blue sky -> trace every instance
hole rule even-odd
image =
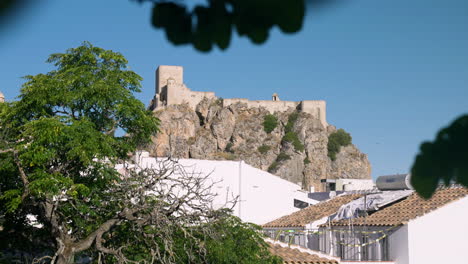
[[[154,94],[154,72],[159,64],[185,66],[185,82],[192,90],[213,91],[219,96],[225,98],[239,97],[253,99],[270,99],[272,92],[277,92],[282,100],[327,100],[327,122],[351,133],[354,144],[369,156],[373,169],[372,176],[408,172],[421,141],[433,139],[437,130],[468,110],[468,2],[461,0],[436,1],[432,0],[343,0],[328,8],[310,9],[303,29],[299,34],[285,35],[274,29],[266,45],[257,46],[242,38],[235,36],[228,50],[199,53],[189,46],[175,47],[166,41],[164,32],[156,30],[150,26],[150,5],[124,0],[77,1],[65,0],[44,0],[18,15],[17,19],[0,31],[0,89],[8,100],[14,100],[18,94],[25,75],[48,72],[52,67],[44,62],[51,53],[64,52],[67,48],[76,47],[86,40],[97,46],[123,53],[128,60],[131,68],[143,77],[143,92],[136,96],[147,105]]]

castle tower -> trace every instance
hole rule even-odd
[[[0,91],[0,103],[3,103],[5,100],[4,94]]]
[[[163,87],[167,85],[168,79],[171,78],[174,80],[173,83],[182,85],[183,83],[183,67],[181,66],[174,66],[160,65],[156,71],[156,94],[160,94],[162,91]]]

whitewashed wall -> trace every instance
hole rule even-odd
[[[468,263],[468,197],[466,197],[448,204],[428,214],[409,222],[408,226],[409,248],[409,264],[416,264]]]
[[[371,190],[375,188],[375,184],[373,180],[371,179],[337,179],[336,182],[336,190],[339,191],[347,191],[366,190]]]
[[[409,264],[409,256],[408,233],[408,227],[409,226],[405,225],[399,228],[388,237],[389,253],[389,259],[393,260],[398,264]]]
[[[181,159],[177,161],[185,167],[187,172],[196,174],[209,175],[211,181],[217,183],[213,186],[212,193],[218,193],[213,205],[217,208],[226,204],[225,202],[239,196],[233,214],[239,217],[244,221],[258,224],[263,224],[283,216],[300,210],[294,207],[294,198],[314,205],[317,201],[307,198],[307,193],[301,190],[300,186],[291,182],[284,180],[279,177],[251,166],[242,161],[219,161],[209,160]],[[141,156],[137,155],[136,159],[141,167],[146,168],[156,167],[157,160],[144,153]]]

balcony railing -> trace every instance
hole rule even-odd
[[[271,238],[285,243],[294,244],[340,258],[344,261],[389,261],[389,253],[388,236],[391,231],[385,230],[358,230],[336,229],[327,229],[264,229],[264,234]]]

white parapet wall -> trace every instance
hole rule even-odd
[[[237,202],[233,209],[233,213],[244,221],[260,225],[301,209],[294,207],[294,199],[296,199],[310,204],[314,204],[318,202],[308,198],[306,192],[302,191],[300,186],[264,171],[253,167],[242,161],[219,161],[211,160],[179,159],[177,162],[182,165],[189,174],[198,175],[209,175],[208,180],[214,184],[211,191],[217,195],[213,202],[214,208],[219,208],[236,198]],[[158,159],[151,157],[145,152],[135,155],[136,162],[143,168],[158,168]]]

